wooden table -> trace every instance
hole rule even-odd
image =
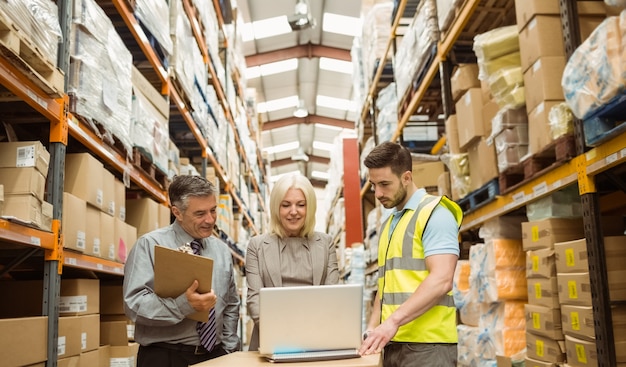
[[[382,366],[381,354],[377,354],[365,356],[359,358],[355,358],[326,361],[317,361],[289,363],[272,363],[260,356],[258,352],[246,352],[237,352],[223,356],[218,358],[193,365],[193,367],[255,367],[259,366],[290,367],[296,366],[319,367],[377,367]]]

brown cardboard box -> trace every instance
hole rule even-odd
[[[526,357],[525,362],[525,367],[559,367],[563,365],[560,363],[548,362],[536,360]]]
[[[458,154],[463,152],[460,148],[459,140],[459,136],[457,115],[454,114],[449,116],[445,123],[445,127],[448,149],[451,154]]]
[[[143,198],[141,199],[130,199],[126,201],[126,222],[137,228],[137,235],[139,236],[159,228],[159,218],[158,214],[159,210],[157,202],[149,198]]]
[[[549,122],[549,113],[552,107],[563,102],[564,101],[545,101],[540,103],[532,110],[528,113],[529,154],[535,154],[541,152],[541,150],[553,141],[552,134]]]
[[[115,209],[116,211],[115,216],[125,222],[126,214],[125,202],[126,200],[126,188],[124,185],[124,183],[116,178],[114,181],[114,191]]]
[[[71,193],[92,205],[101,210],[104,204],[103,181],[103,167],[102,163],[88,153],[80,153],[78,154],[67,154],[65,162],[65,183],[64,190]]]
[[[100,326],[100,341],[102,344],[114,346],[125,346],[128,344],[127,329],[127,321],[101,321]]]
[[[84,252],[86,247],[86,217],[87,205],[85,201],[69,193],[65,192],[63,194],[63,207],[62,230],[63,248],[75,250],[80,252]]]
[[[492,120],[497,114],[500,109],[499,105],[494,99],[490,99],[484,104],[482,113],[483,115],[484,132],[486,137],[491,135],[493,131],[492,126]]]
[[[4,142],[0,143],[0,167],[4,168],[9,167],[35,167],[43,176],[47,178],[50,157],[49,153],[40,141],[23,141],[19,142]]]
[[[99,257],[114,261],[115,259],[117,247],[115,243],[115,218],[106,213],[102,212],[100,214],[100,253]]]
[[[591,288],[589,276],[589,272],[581,272],[579,273],[557,273],[559,299],[562,304],[567,304],[585,306],[592,306],[591,295]],[[626,270],[620,269],[616,270],[607,270],[609,293],[611,301],[626,301]]]
[[[86,211],[86,245],[84,253],[90,255],[98,257],[102,256],[101,255],[101,246],[100,231],[101,211],[97,208],[87,204]]]
[[[74,316],[59,317],[58,328],[58,348],[57,353],[59,357],[65,357],[76,356],[81,353],[81,322],[80,317]]]
[[[518,28],[520,32],[535,15],[547,15],[560,16],[559,0],[515,0],[515,8]],[[602,16],[606,15],[606,10],[602,2],[594,1],[577,1],[578,15],[591,15]]]
[[[126,328],[128,341],[134,341],[134,332],[135,324],[123,314],[119,314],[115,315],[101,315],[100,321],[105,322],[118,321],[122,321],[126,323]]]
[[[555,243],[556,257],[556,265],[558,273],[567,273],[588,272],[589,266],[587,256],[587,247],[586,238],[582,239],[557,243]],[[626,261],[626,236],[611,236],[609,237],[604,237],[604,243],[606,267],[607,271],[613,271],[621,269]]]
[[[565,305],[561,305],[561,317],[563,332],[567,335],[578,338],[591,340],[595,339],[595,332],[593,310],[591,306],[583,306]]]
[[[111,216],[114,216],[116,212],[115,191],[115,176],[108,170],[103,168],[102,173],[103,204],[102,205],[101,210]]]
[[[98,350],[99,354],[99,362],[98,367],[110,367],[111,350],[111,346],[109,345],[102,345],[104,346],[100,346]]]
[[[528,303],[534,305],[542,306],[553,309],[558,309],[560,306],[558,292],[558,282],[556,276],[551,278],[527,278],[528,296]]]
[[[565,345],[562,340],[558,341],[531,333],[527,331],[526,335],[527,357],[538,360],[557,363],[565,361]]]
[[[440,174],[437,180],[438,194],[438,195],[442,196],[443,195],[448,196],[446,197],[451,198],[450,174],[449,172],[445,172],[441,174]]]
[[[555,249],[542,249],[540,250],[532,250],[526,252],[526,274],[528,278],[552,278],[556,277]]]
[[[79,362],[78,367],[96,367],[99,365],[100,361],[100,351],[97,349],[86,352],[82,353],[81,353],[79,357]]]
[[[528,111],[532,111],[540,103],[547,100],[554,101],[560,101],[564,100],[563,90],[561,86],[561,81],[566,61],[564,56],[546,56],[544,57],[539,57],[524,74],[524,80],[526,103],[526,107]]]
[[[584,236],[582,219],[549,218],[543,220],[527,222],[522,222],[522,233],[523,247],[525,251],[532,250],[550,248],[554,248],[554,243],[572,240],[580,238]]]
[[[418,188],[437,186],[437,180],[439,175],[445,172],[445,168],[444,163],[440,161],[432,162],[423,162],[413,161],[412,173],[413,181]]]
[[[137,231],[136,227],[132,225],[127,223],[126,232],[126,243],[125,241],[126,249],[126,254],[128,254],[136,242],[138,237]]]
[[[33,195],[41,201],[43,201],[44,197],[46,182],[46,178],[34,167],[24,167],[22,168],[0,168],[0,182],[4,187],[4,191],[5,195]]]
[[[170,225],[171,223],[170,219],[171,217],[171,212],[169,206],[168,206],[164,204],[159,204],[158,207],[158,214],[159,228],[165,227]]]
[[[122,263],[125,263],[128,254],[127,249],[127,233],[126,231],[128,227],[127,224],[120,219],[116,217],[114,220],[114,244],[115,248],[114,253],[114,261]]]
[[[65,358],[58,359],[57,362],[57,367],[80,367],[80,355],[76,355],[78,356],[73,356]],[[42,367],[46,366],[44,364]],[[33,366],[28,366],[31,367]]]
[[[565,336],[565,342],[568,366],[577,367],[585,367],[596,366],[598,365],[596,345],[594,341],[589,341],[575,338],[570,336]]]
[[[85,315],[79,316],[81,324],[81,353],[97,350],[100,344],[100,314],[93,314],[91,315]]]
[[[123,292],[122,285],[108,284],[102,284],[100,287],[100,315],[124,315],[124,309]]]
[[[47,361],[47,355],[48,317],[44,316],[39,317],[0,319],[0,355],[2,355],[2,365],[8,367],[13,367],[22,366]]]
[[[134,366],[134,362],[137,358],[137,353],[139,348],[139,344],[135,343],[129,343],[125,346],[110,346],[110,358],[115,360],[119,363],[126,363],[125,366]]]
[[[497,178],[499,174],[497,164],[497,158],[494,145],[488,145],[485,138],[481,138],[469,145],[467,149],[468,155],[470,174],[470,192],[480,188],[492,179]]]
[[[169,108],[169,103],[167,97],[160,94],[146,78],[139,72],[137,68],[133,66],[131,74],[131,79],[133,87],[149,100],[154,107],[166,118],[169,116],[170,109]]]
[[[450,80],[453,100],[456,102],[466,91],[472,88],[480,88],[480,81],[478,78],[479,70],[477,64],[459,64],[453,73]]]
[[[486,135],[485,134],[482,111],[483,109],[482,93],[480,88],[471,88],[456,102],[456,112],[458,123],[459,144],[461,150],[465,150],[470,143]]]
[[[563,333],[561,319],[561,309],[554,309],[542,306],[527,304],[525,305],[526,323],[526,331],[555,340],[563,340]]]
[[[98,314],[100,302],[99,279],[62,279],[61,284],[59,307],[59,313],[62,315],[77,315]]]
[[[42,202],[37,198],[31,195],[10,195],[6,194],[4,197],[4,204],[3,215],[15,217],[22,221],[33,224],[43,229],[44,229],[44,220],[42,212]]]

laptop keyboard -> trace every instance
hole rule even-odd
[[[271,355],[268,359],[271,362],[293,362],[312,361],[331,360],[353,358],[361,357],[356,349],[347,349],[345,350],[312,351],[308,352],[280,353]]]

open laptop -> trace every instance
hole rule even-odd
[[[359,357],[358,350],[362,340],[363,286],[359,284],[339,284],[334,285],[264,288],[260,289],[260,299],[259,352],[271,362],[290,362],[343,359]]]

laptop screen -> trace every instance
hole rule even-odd
[[[360,348],[363,325],[363,286],[359,284],[340,284],[334,285],[262,288],[260,292],[260,301],[259,350],[260,354],[268,356],[273,354],[335,350],[356,349]]]

